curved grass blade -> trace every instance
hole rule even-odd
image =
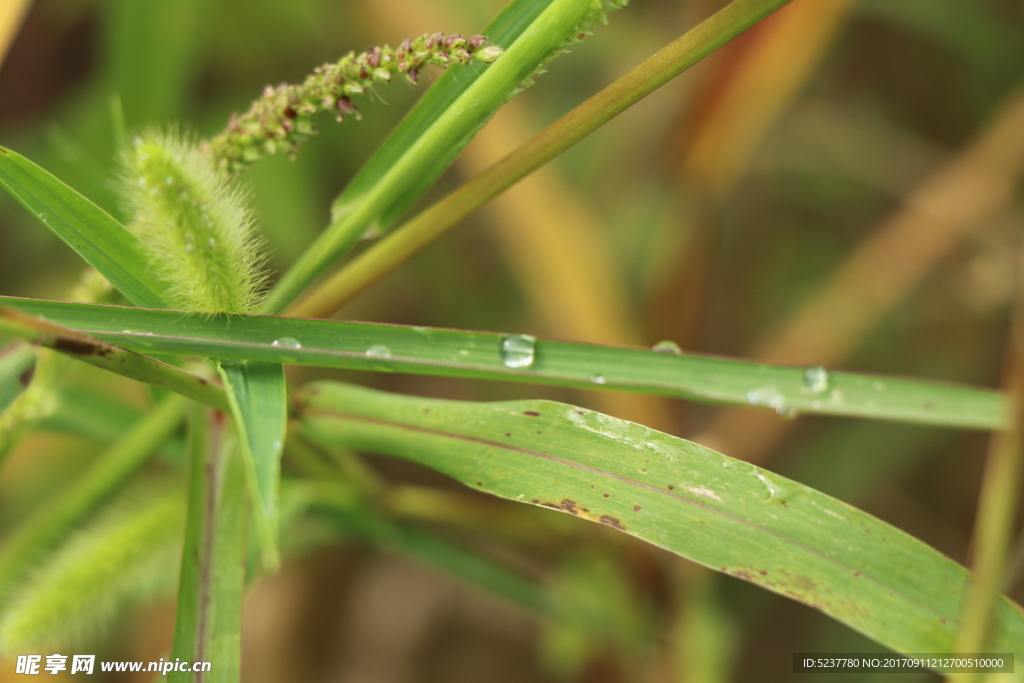
[[[235,420],[248,482],[254,522],[260,539],[262,564],[266,571],[276,571],[280,562],[278,546],[280,463],[287,422],[287,398],[283,366],[279,364],[256,362],[239,363],[220,363],[218,368],[227,390],[231,413]]]
[[[25,337],[34,343],[123,376],[177,393],[224,411],[230,408],[223,389],[204,378],[159,360],[110,344],[0,305],[0,329],[6,329]]]
[[[248,522],[244,465],[235,440],[225,434],[225,416],[193,403],[190,424],[190,472],[185,544],[182,556],[177,610],[171,656],[185,661],[205,661],[214,663],[210,673],[171,672],[169,679],[172,683],[236,683],[240,678],[242,600],[245,582],[246,546]]]
[[[0,621],[0,651],[12,653],[60,647],[95,638],[127,603],[137,602],[174,586],[177,570],[174,560],[179,556],[185,513],[181,487],[156,487],[151,485],[130,493],[114,504],[93,523],[75,534],[26,581],[20,584],[16,597],[6,606]]]
[[[40,167],[13,151],[0,147],[0,185],[28,210],[38,218],[56,235],[106,278],[135,305],[149,307],[160,307],[164,305],[164,286],[149,272],[147,259],[141,242],[105,211]]]
[[[853,507],[793,481],[678,438],[591,411],[549,401],[519,401],[482,404],[404,397],[339,383],[320,382],[308,386],[296,397],[296,411],[303,434],[317,442],[395,455],[438,470],[471,487],[513,500],[544,506],[611,526],[712,568],[812,606],[897,652],[952,653],[961,606],[970,578],[968,570],[913,537]],[[1001,597],[994,621],[992,650],[1024,656],[1024,609]]]
[[[249,316],[188,316],[175,312],[0,297],[0,303],[47,319],[137,352],[186,354],[228,359],[522,382],[585,388],[619,389],[724,404],[769,408],[789,417],[797,413],[851,416],[960,428],[995,429],[1006,423],[1006,400],[996,391],[938,382],[767,364],[709,356],[655,352],[650,350],[533,339],[518,335],[352,322]]]

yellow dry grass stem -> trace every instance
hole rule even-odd
[[[730,75],[710,107],[706,109],[688,136],[690,141],[681,164],[681,170],[686,179],[717,200],[730,191],[749,164],[752,156],[768,132],[811,76],[842,25],[854,0],[796,0],[773,15],[745,39],[754,42],[744,54],[742,62]]]
[[[31,4],[31,0],[4,0],[0,5],[0,67],[2,67],[4,59],[14,41],[15,37],[27,11]]]

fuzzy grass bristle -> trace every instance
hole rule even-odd
[[[254,217],[245,194],[203,154],[195,140],[174,131],[149,130],[134,138],[122,154],[122,195],[132,219],[128,227],[146,244],[152,269],[168,284],[170,301],[175,308],[210,313],[250,313],[257,308],[265,279],[263,258],[260,253],[261,242],[254,237]]]

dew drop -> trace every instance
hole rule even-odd
[[[367,356],[379,358],[390,358],[392,354],[391,350],[385,345],[378,344],[372,346],[367,349],[366,354]]]
[[[296,339],[288,337],[286,337],[275,340],[272,344],[273,347],[292,349],[301,349],[302,347],[301,343]]]
[[[592,383],[602,385],[607,383],[606,378],[602,375],[596,374],[589,377],[589,381]]]
[[[805,369],[803,380],[805,385],[813,394],[822,394],[830,389],[830,378],[827,369],[821,366],[814,366]]]
[[[680,347],[676,342],[669,340],[663,340],[655,344],[652,348],[653,352],[677,355],[683,354]]]
[[[533,365],[535,357],[535,338],[528,335],[506,335],[501,338],[500,351],[501,361],[507,368],[527,368]]]

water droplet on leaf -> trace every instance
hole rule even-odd
[[[528,368],[534,363],[535,355],[535,338],[528,335],[506,335],[501,338],[500,353],[502,364],[510,368]]]
[[[683,353],[680,347],[676,342],[669,340],[663,340],[655,344],[652,348],[653,352],[679,355]]]
[[[813,366],[805,370],[803,379],[804,383],[810,390],[813,394],[822,394],[829,390],[830,386],[830,378],[827,369],[821,366]]]
[[[390,358],[392,354],[391,350],[385,345],[378,344],[372,346],[367,349],[366,354],[367,356],[381,358]]]
[[[605,377],[596,373],[595,375],[590,376],[589,381],[592,383],[602,385],[608,383]]]
[[[296,339],[288,337],[284,337],[273,342],[271,346],[292,349],[301,349],[302,347],[301,343]]]

